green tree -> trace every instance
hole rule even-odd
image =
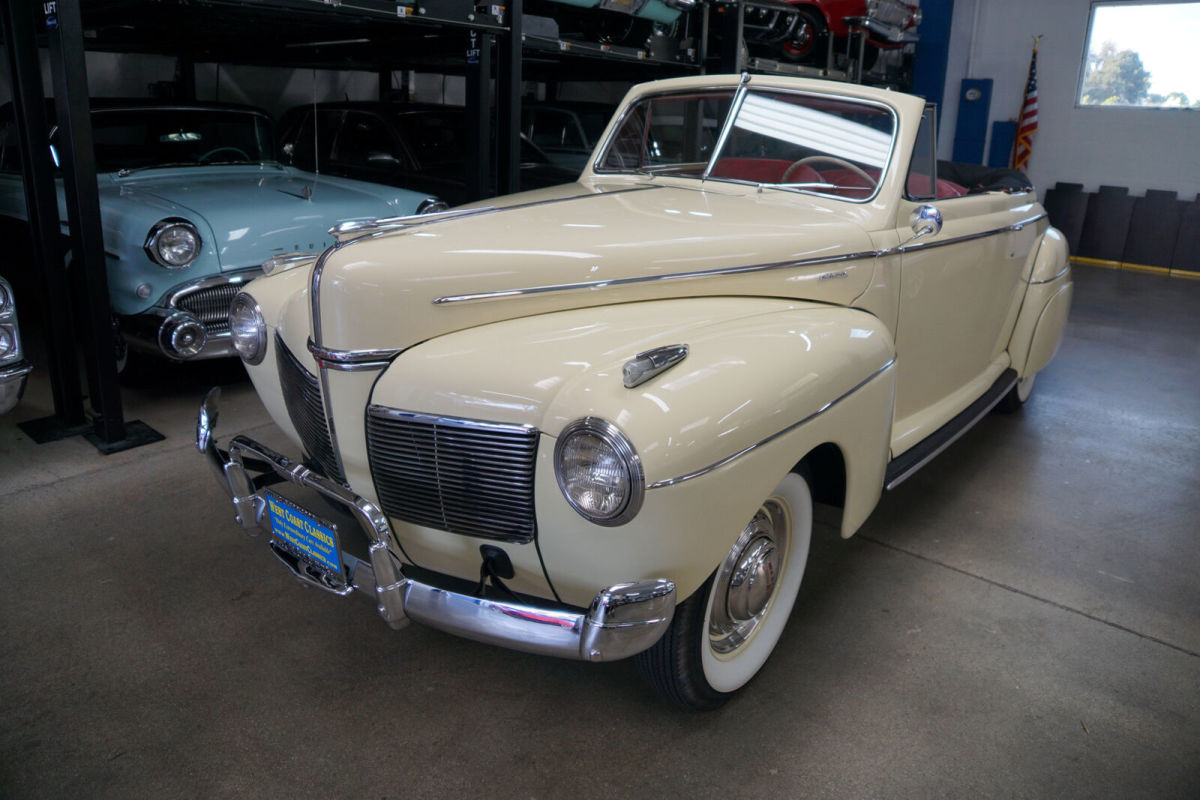
[[[1145,68],[1137,52],[1130,50],[1118,50],[1115,43],[1106,40],[1097,51],[1092,51],[1088,56],[1081,96],[1084,104],[1109,105],[1119,104],[1128,105],[1140,105],[1148,99],[1151,75]]]

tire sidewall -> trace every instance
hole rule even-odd
[[[789,473],[766,499],[778,501],[783,507],[789,524],[782,574],[768,607],[766,615],[747,641],[730,654],[718,655],[710,645],[708,635],[714,592],[711,581],[705,603],[705,611],[698,631],[701,666],[706,683],[717,692],[730,693],[745,685],[763,666],[780,638],[788,620],[802,581],[811,541],[812,525],[812,500],[807,481],[798,473]]]

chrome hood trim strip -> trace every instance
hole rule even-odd
[[[510,210],[523,209],[602,196],[642,191],[659,188],[659,186],[644,185],[607,191],[585,192],[575,195],[504,206],[484,206],[454,209],[443,212],[390,218],[350,220],[331,228],[329,232],[339,245],[404,229],[419,227],[445,221],[468,218]]]
[[[866,251],[781,262],[646,276],[637,276],[605,280],[520,288],[471,294],[438,297],[431,302],[435,305],[493,300],[510,297],[532,295],[554,292],[591,289],[673,280],[713,277],[800,268],[882,256],[892,251]]]
[[[646,489],[653,489],[671,486],[695,479],[727,465],[759,448],[764,446],[780,438],[824,413],[862,388],[891,368],[895,363],[894,357],[870,375],[842,395],[827,403],[816,411],[797,422],[740,451],[693,472],[673,478],[659,481],[649,485]]]
[[[1004,227],[934,242],[924,242],[876,250],[771,263],[645,276],[635,276],[605,280],[537,286],[439,297],[431,301],[435,305],[485,301],[555,292],[597,289],[663,281],[715,277],[808,267],[905,253],[917,250],[946,246],[1020,230],[1047,217],[1044,213]]]

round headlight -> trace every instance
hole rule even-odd
[[[185,220],[179,219],[167,219],[159,222],[150,231],[145,248],[149,255],[156,263],[169,269],[178,269],[188,266],[196,260],[201,250],[201,238],[195,226]]]
[[[266,353],[266,328],[263,316],[254,297],[242,291],[233,300],[230,313],[230,327],[233,346],[241,358],[249,365],[256,365],[262,362]]]
[[[13,303],[11,295],[7,287],[2,283],[0,283],[0,314],[5,314],[9,312]]]
[[[0,325],[0,362],[4,361],[17,353],[17,342],[15,334],[11,326],[5,325]]]
[[[640,509],[644,494],[644,478],[640,460],[629,441],[619,429],[604,420],[588,417],[569,424],[559,436],[555,450],[555,467],[557,482],[569,504],[590,522],[606,526],[617,526],[630,521]]]
[[[433,198],[428,198],[420,203],[417,209],[417,214],[425,214],[442,212],[448,210],[449,207],[447,203],[439,199]]]

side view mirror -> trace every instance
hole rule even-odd
[[[905,244],[926,236],[938,234],[943,228],[943,217],[941,213],[934,205],[923,205],[914,210],[910,218],[910,226],[914,235]]]

